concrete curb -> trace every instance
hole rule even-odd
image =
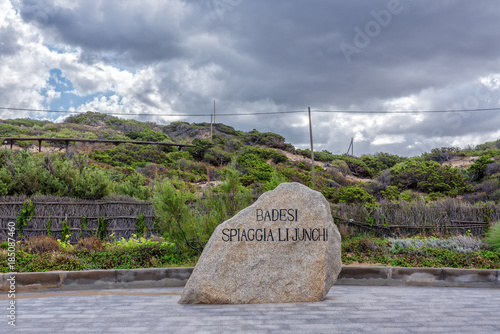
[[[340,274],[336,284],[343,285],[374,285],[397,286],[424,286],[447,287],[489,288],[500,288],[500,283],[499,270],[469,269],[437,268],[419,268],[397,267],[349,267],[344,266]]]
[[[9,283],[7,279],[15,275],[16,291],[71,290],[85,290],[131,288],[174,287],[181,287],[185,285],[194,268],[187,267],[185,268],[160,268],[138,269],[95,270],[83,271],[62,271],[27,273],[7,273],[0,276],[1,289],[4,293],[9,291]],[[342,285],[420,286],[481,288],[500,288],[500,281],[499,270],[491,270],[432,268],[380,267],[356,267],[344,266],[335,284]]]

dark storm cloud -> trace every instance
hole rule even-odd
[[[259,101],[279,111],[301,108],[386,110],[391,100],[409,96],[415,97],[411,109],[461,109],[497,107],[500,99],[498,90],[488,91],[488,96],[477,94],[480,78],[500,73],[500,44],[498,40],[500,10],[497,1],[440,0],[306,1],[277,0],[273,1],[235,0],[163,1],[130,2],[108,1],[82,1],[74,8],[59,7],[56,1],[23,0],[20,6],[20,12],[24,20],[38,26],[47,39],[81,49],[80,61],[91,64],[101,61],[123,67],[155,66],[163,103],[168,103],[172,110],[183,113],[209,112],[211,101],[215,98],[220,101],[221,112],[233,112],[239,104],[254,112]],[[406,147],[425,140],[440,144],[439,138],[496,131],[499,118],[495,112],[472,114],[424,114],[417,120],[408,115],[382,116],[367,115],[359,120],[352,118],[352,126],[342,125],[336,119],[350,122],[348,114],[338,118],[334,115],[315,117],[315,133],[319,147],[341,152],[351,136],[359,136],[361,149],[371,153],[386,148],[406,155]],[[280,133],[295,143],[307,143],[307,130],[289,126],[291,119],[271,116],[267,118],[233,119],[233,126],[245,128],[269,129]],[[187,86],[188,75],[178,74],[182,65],[197,73],[213,67],[208,76],[222,85],[217,89],[205,89],[206,83],[197,77]],[[384,135],[396,144],[373,144],[373,139]]]
[[[266,1],[243,1],[219,20],[207,5],[210,1],[186,2],[185,16],[175,18],[170,7],[159,2],[156,9],[149,9],[144,5],[128,6],[116,1],[98,1],[82,2],[72,10],[48,6],[47,22],[43,28],[53,32],[61,41],[94,52],[116,52],[115,57],[124,62],[135,60],[142,64],[149,61],[167,61],[173,58],[186,57],[191,64],[216,62],[228,72],[226,80],[240,84],[230,86],[231,93],[240,86],[249,86],[242,98],[250,100],[270,98],[280,104],[303,105],[312,103],[348,106],[359,100],[384,99],[416,92],[427,87],[447,85],[450,81],[459,82],[500,70],[500,64],[497,59],[500,49],[497,32],[500,9],[493,1],[475,3],[464,1],[411,1],[407,0],[363,1],[280,1],[270,3]],[[341,42],[356,47],[357,27],[367,36],[366,29],[376,20],[374,14],[382,17],[390,8],[396,8],[384,28],[379,23],[380,31],[365,47],[359,47],[360,53],[351,55],[349,64],[340,47]],[[241,63],[217,50],[222,45],[201,46],[203,53],[198,52],[198,44],[186,45],[187,40],[205,32],[225,39],[226,45],[237,53],[252,60],[252,64]],[[25,0],[21,12],[25,20],[36,20],[39,1]]]
[[[134,2],[123,2],[114,0],[98,1],[80,1],[76,7],[72,8],[59,7],[56,1],[23,0],[21,10],[21,16],[25,21],[32,22],[53,37],[55,42],[66,44],[75,47],[80,47],[86,51],[103,56],[110,52],[114,53],[115,60],[128,64],[134,61],[140,64],[178,57],[183,53],[180,44],[181,33],[178,29],[176,18],[168,14],[168,8],[163,8],[158,4],[158,8],[148,7],[148,3]]]

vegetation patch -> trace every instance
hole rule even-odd
[[[445,239],[429,238],[391,239],[381,239],[366,235],[342,239],[342,261],[345,266],[354,263],[363,263],[407,267],[428,267],[441,268],[446,267],[453,268],[500,269],[500,253],[490,249],[478,239],[467,237],[443,238]]]

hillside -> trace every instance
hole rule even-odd
[[[210,142],[210,123],[175,122],[167,125],[122,119],[108,115],[90,112],[67,118],[63,123],[24,119],[0,120],[0,137],[19,136],[29,137],[111,139],[170,142],[197,145],[179,150],[175,147],[142,146],[129,144],[112,145],[104,144],[72,143],[68,153],[60,143],[44,142],[41,154],[34,142],[16,141],[15,150],[3,149],[0,154],[0,195],[28,195],[41,194],[96,199],[111,195],[125,195],[144,200],[152,197],[154,183],[164,179],[177,179],[192,185],[203,186],[209,179],[216,186],[227,178],[228,170],[236,170],[242,186],[251,188],[257,194],[280,182],[291,181],[312,186],[310,151],[297,149],[286,142],[284,137],[274,133],[262,133],[257,130],[244,132],[220,123],[213,124],[213,140]],[[409,158],[383,153],[358,157],[343,155],[334,155],[327,151],[315,152],[316,186],[331,202],[361,203],[385,200],[410,200],[421,197],[429,201],[445,197],[459,197],[470,202],[497,201],[500,197],[500,153],[498,141],[479,145],[475,149],[442,148],[433,150],[419,157]],[[37,181],[29,183],[28,176]]]

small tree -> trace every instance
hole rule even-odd
[[[190,147],[188,148],[188,152],[192,155],[195,160],[201,161],[204,159],[205,153],[215,145],[211,142],[203,139],[195,138],[192,143],[196,146],[194,147]]]
[[[480,180],[484,178],[486,169],[489,164],[494,162],[489,155],[484,155],[479,158],[475,160],[474,164],[471,165],[468,169],[472,174],[472,180]]]
[[[200,237],[200,233],[197,227],[197,218],[191,208],[191,204],[197,199],[197,195],[190,192],[187,184],[180,180],[174,179],[156,183],[153,195],[153,206],[156,217],[158,217],[164,237],[175,243],[181,251],[201,253],[204,245]]]

